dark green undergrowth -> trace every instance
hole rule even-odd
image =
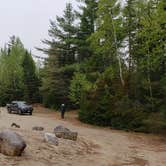
[[[111,128],[130,131],[143,132],[150,133],[165,134],[166,132],[166,119],[164,114],[160,112],[153,112],[147,111],[143,105],[130,99],[126,96],[119,99],[115,96],[110,95],[105,89],[106,88],[97,88],[94,90],[89,91],[91,92],[87,92],[82,95],[81,104],[81,108],[79,112],[79,118],[82,122],[100,126],[110,126]]]

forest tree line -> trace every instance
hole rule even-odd
[[[1,103],[17,98],[25,99],[31,102],[38,102],[42,101],[46,107],[57,108],[64,102],[69,108],[74,108],[79,110],[79,117],[83,122],[105,126],[110,126],[113,128],[149,132],[157,132],[162,133],[166,131],[166,32],[166,0],[126,0],[124,4],[117,0],[81,0],[78,11],[74,10],[71,3],[66,4],[66,7],[62,16],[57,16],[55,20],[50,21],[50,26],[49,33],[50,39],[44,39],[43,42],[46,46],[45,48],[37,48],[49,56],[44,63],[44,67],[37,72],[32,58],[29,52],[25,50],[21,44],[17,40],[6,48],[1,50],[0,63],[0,87]]]
[[[5,47],[0,50],[0,106],[4,106],[8,103],[14,100],[24,100],[30,103],[33,103],[41,101],[41,98],[39,90],[40,82],[39,74],[37,72],[35,63],[30,52],[26,49],[25,49],[23,44],[19,38],[14,36],[12,36],[7,44],[5,44]]]

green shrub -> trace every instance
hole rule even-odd
[[[163,134],[165,134],[166,132],[166,121],[159,113],[155,113],[150,115],[149,116],[147,119],[143,120],[143,123],[141,127],[137,129],[137,131],[142,132],[153,133],[160,134],[158,133]]]
[[[85,74],[80,73],[76,72],[78,73],[75,73],[70,83],[70,88],[69,99],[77,106],[81,105],[80,104],[81,94],[82,91],[87,91],[91,89],[92,85],[87,79]]]

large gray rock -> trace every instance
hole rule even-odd
[[[45,133],[44,136],[45,141],[51,144],[58,146],[59,142],[58,143],[58,139],[54,134],[50,133]]]
[[[4,155],[13,156],[21,156],[22,153],[26,147],[26,143],[25,142],[20,135],[10,130],[2,130],[4,131],[0,132],[0,153],[3,153]]]
[[[77,140],[78,133],[77,132],[73,132],[66,128],[62,126],[58,126],[54,129],[54,133],[56,137],[60,138],[67,139],[75,141]]]

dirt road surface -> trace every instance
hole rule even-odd
[[[77,116],[75,112],[71,112],[66,114],[65,120],[61,120],[59,117],[59,113],[49,112],[51,111],[39,106],[35,108],[34,115],[30,116],[21,116],[13,114],[8,114],[5,108],[1,108],[0,119],[0,130],[8,128],[13,130],[20,134],[24,138],[27,143],[27,147],[25,151],[21,157],[10,157],[0,154],[0,166],[166,166],[166,140],[164,137],[147,134],[135,133],[131,133],[103,128],[83,124],[77,120]],[[53,132],[53,129],[58,125],[62,125],[74,131],[77,131],[79,135],[77,142],[67,140],[59,139],[59,146],[54,146],[44,142],[43,138],[44,132]],[[35,126],[42,126],[46,129],[41,132],[33,131],[31,128]],[[21,129],[12,128],[9,126],[14,122],[21,126]]]

